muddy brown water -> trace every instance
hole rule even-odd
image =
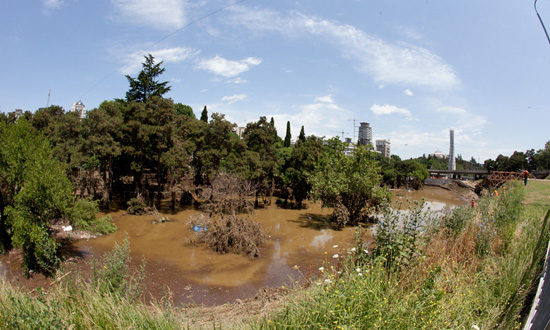
[[[176,305],[195,304],[211,306],[253,297],[261,287],[292,286],[297,282],[302,284],[311,267],[313,275],[318,274],[320,266],[329,267],[338,263],[332,256],[343,253],[354,245],[353,229],[333,230],[324,223],[331,213],[331,209],[322,209],[319,204],[308,203],[307,208],[299,210],[278,208],[275,204],[255,211],[254,219],[262,224],[271,237],[263,247],[261,256],[253,259],[246,256],[231,254],[217,254],[202,244],[194,245],[187,243],[195,234],[187,223],[191,217],[200,214],[200,210],[188,208],[172,213],[167,207],[160,210],[163,215],[171,218],[171,222],[153,224],[151,215],[137,216],[128,215],[125,211],[110,212],[118,229],[116,233],[94,239],[76,241],[74,247],[81,257],[76,263],[84,266],[93,254],[98,256],[113,248],[116,241],[120,245],[125,237],[129,238],[134,266],[140,265],[142,258],[146,258],[146,296],[160,298],[169,290]],[[425,197],[432,210],[441,211],[464,203],[455,193],[438,188],[426,187],[420,191],[397,190],[392,192],[395,200],[420,200]],[[7,256],[0,256],[0,275],[10,277],[25,286],[32,287],[47,284],[48,280],[37,276],[31,281],[23,279],[14,260],[8,260]]]

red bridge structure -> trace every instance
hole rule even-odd
[[[497,171],[493,171],[490,175],[484,178],[481,182],[477,184],[475,188],[475,193],[479,194],[483,188],[488,188],[486,189],[498,187],[507,181],[514,180],[524,180],[524,172],[511,172]],[[533,174],[529,173],[529,178],[534,178]]]

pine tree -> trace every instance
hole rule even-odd
[[[155,79],[163,73],[166,69],[160,67],[163,63],[162,61],[157,64],[154,63],[154,57],[150,54],[144,58],[146,62],[142,63],[143,68],[136,79],[128,75],[126,75],[130,85],[130,89],[126,94],[126,99],[128,102],[133,101],[145,103],[148,98],[152,96],[157,96],[161,97],[171,89],[171,87],[167,86],[168,82],[159,82]]]

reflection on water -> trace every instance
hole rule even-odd
[[[172,222],[152,224],[152,216],[132,216],[120,211],[110,213],[119,229],[116,233],[95,239],[78,241],[75,246],[88,260],[91,251],[98,256],[111,249],[115,242],[121,243],[126,236],[130,239],[133,260],[136,266],[141,262],[142,256],[147,260],[146,290],[159,299],[169,288],[177,305],[192,303],[211,305],[252,297],[262,287],[287,285],[296,280],[300,281],[310,268],[316,270],[327,262],[337,262],[330,256],[354,245],[352,229],[334,231],[326,223],[332,209],[322,209],[319,204],[309,203],[305,209],[297,210],[281,209],[274,205],[256,211],[255,220],[262,223],[270,238],[263,248],[261,257],[254,259],[240,255],[215,253],[203,245],[191,245],[187,242],[195,234],[187,224],[187,220],[201,212],[192,208],[183,209],[173,214],[168,208],[160,210],[163,215],[171,218]],[[427,198],[433,210],[443,210],[449,207],[464,203],[449,191],[427,187],[420,192],[392,191],[396,200],[418,199]],[[0,262],[0,277],[6,268]]]

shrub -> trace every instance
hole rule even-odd
[[[127,210],[128,214],[135,215],[141,215],[149,212],[150,211],[145,202],[144,198],[140,195],[139,195],[135,198],[130,199],[127,203],[128,207]]]
[[[116,231],[117,226],[113,224],[111,216],[107,215],[103,217],[95,217],[99,210],[98,202],[93,200],[90,198],[85,198],[83,199],[78,199],[69,212],[69,221],[75,228],[86,231],[102,234],[108,234]]]
[[[143,282],[145,275],[145,268],[146,262],[144,258],[139,269],[133,273],[130,272],[130,263],[132,259],[130,256],[130,244],[127,236],[121,245],[115,244],[114,248],[102,256],[99,261],[92,259],[92,273],[91,284],[101,293],[115,293],[127,298],[132,299],[137,298],[143,291]]]

